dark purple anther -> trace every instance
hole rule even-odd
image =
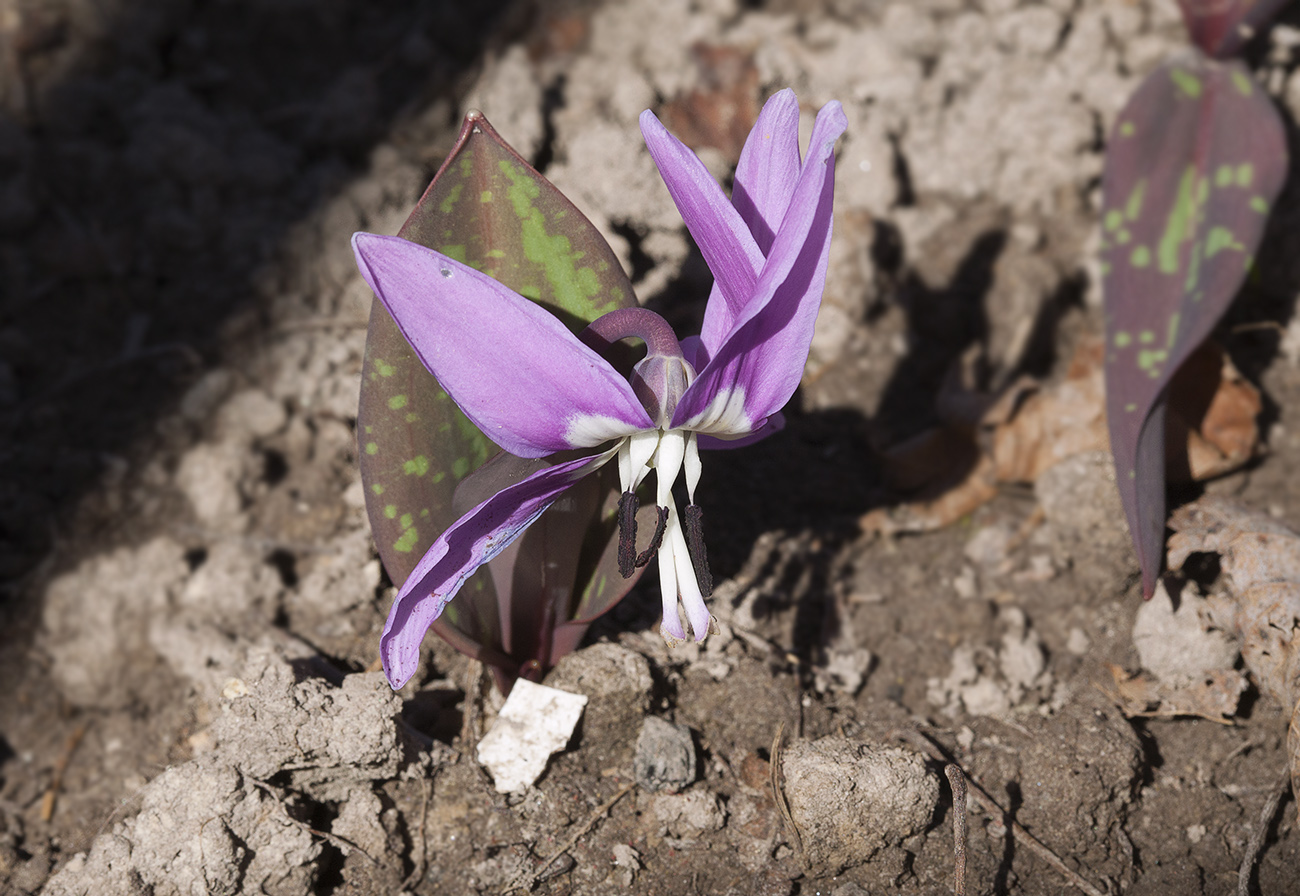
[[[633,492],[628,491],[621,495],[617,508],[619,539],[617,556],[619,572],[625,578],[631,578],[636,567],[636,552],[635,543],[637,526],[636,515],[639,509],[639,500]]]
[[[636,516],[639,509],[639,500],[633,492],[624,492],[620,498],[617,512],[619,529],[618,564],[620,574],[625,578],[630,578],[635,569],[644,567],[655,556],[661,545],[667,527],[668,509],[662,506],[657,508],[658,513],[655,530],[648,547],[638,555],[635,548],[637,527]]]
[[[683,515],[687,545],[696,574],[698,585],[703,596],[710,596],[712,589],[712,580],[708,565],[707,554],[702,532],[702,509],[694,503],[686,505]]]
[[[648,547],[636,557],[635,566],[641,568],[648,564],[656,555],[661,545],[666,530],[669,512],[667,507],[659,506],[657,510],[658,514],[655,531]]]

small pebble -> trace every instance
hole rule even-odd
[[[697,775],[695,749],[689,728],[668,722],[656,716],[647,716],[637,741],[634,762],[634,773],[638,785],[651,791],[677,792],[692,783]]]

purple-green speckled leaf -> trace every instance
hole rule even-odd
[[[1220,59],[1235,55],[1286,6],[1289,0],[1178,0],[1191,41],[1206,54]]]
[[[398,234],[468,264],[553,311],[575,332],[607,311],[636,304],[632,288],[611,249],[593,225],[568,200],[501,139],[481,115],[472,111],[466,118],[457,143]],[[452,501],[458,484],[499,449],[468,421],[419,361],[382,305],[372,304],[358,416],[361,471],[372,529],[382,559],[393,581],[402,582],[438,534],[456,519]],[[463,651],[492,663],[504,662],[496,595],[489,577],[482,572],[467,583],[434,628]],[[573,535],[575,553],[583,535],[581,530]]]
[[[1142,569],[1144,596],[1152,594],[1162,561],[1165,507],[1164,410],[1166,387],[1183,360],[1211,333],[1249,271],[1271,208],[1285,180],[1287,157],[1283,126],[1271,102],[1239,62],[1220,63],[1197,54],[1165,64],[1147,77],[1119,117],[1108,145],[1104,170],[1101,255],[1106,319],[1107,412],[1119,490]]]

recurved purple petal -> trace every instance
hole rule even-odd
[[[352,242],[361,272],[418,356],[474,424],[507,452],[530,459],[570,448],[585,448],[653,426],[626,379],[599,355],[576,339],[555,316],[481,273],[442,254],[396,237],[357,233]]]
[[[834,172],[834,144],[848,123],[838,102],[830,102],[817,114],[808,155],[752,297],[741,311],[732,330],[680,400],[671,425],[719,435],[745,435],[752,432],[789,400],[798,384],[807,356],[825,281],[832,224]]]
[[[799,106],[793,90],[784,89],[771,97],[765,104],[745,143],[736,168],[732,193],[732,203],[748,226],[760,250],[766,255],[770,250],[777,231],[789,206],[801,169],[799,145]]]
[[[666,130],[652,112],[645,110],[640,119],[643,137],[673,200],[713,274],[724,299],[736,315],[752,294],[764,257],[747,224],[697,156]]]
[[[764,256],[770,251],[777,230],[788,208],[801,168],[798,140],[799,122],[799,107],[793,90],[785,89],[772,96],[765,104],[744,146],[737,166],[732,193],[732,202]],[[706,307],[700,338],[711,354],[719,348],[734,325],[738,313],[744,302],[730,303],[722,299],[716,282]],[[755,277],[762,271],[760,267],[754,269]]]
[[[614,457],[615,448],[603,453],[547,467],[504,489],[471,509],[434,542],[397,594],[380,640],[381,657],[385,673],[394,690],[403,686],[417,669],[421,644],[426,633],[469,576],[508,546],[551,505],[554,500],[579,480]]]

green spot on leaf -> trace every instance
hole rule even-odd
[[[446,474],[445,471],[438,471],[432,478],[432,482],[436,484],[441,482],[445,478]]]
[[[1206,257],[1211,258],[1219,252],[1228,249],[1244,251],[1245,247],[1234,239],[1232,232],[1223,226],[1213,226],[1209,232],[1206,243]]]
[[[447,196],[443,200],[440,204],[439,209],[442,214],[447,215],[451,215],[463,191],[463,184],[458,183],[453,185]]]
[[[1170,71],[1170,76],[1176,87],[1191,99],[1198,99],[1203,89],[1203,85],[1200,78],[1190,72],[1173,67]]]
[[[1145,349],[1138,352],[1137,362],[1140,369],[1149,371],[1153,369],[1157,364],[1161,363],[1167,359],[1167,351],[1156,349]]]
[[[394,550],[401,553],[410,553],[417,543],[419,538],[417,530],[413,527],[406,529],[393,545]]]
[[[1136,246],[1132,251],[1130,257],[1130,263],[1137,268],[1145,268],[1149,266],[1151,259],[1151,253],[1149,248],[1145,246]]]
[[[456,261],[467,264],[468,258],[466,247],[464,244],[448,244],[441,247],[442,253]]]
[[[1218,167],[1215,173],[1215,186],[1220,188],[1230,186],[1234,179],[1234,173],[1231,165],[1225,164]]]
[[[366,444],[364,449],[366,454],[372,456],[376,455],[378,451],[378,446],[376,442],[371,441]]]
[[[389,398],[387,403],[389,408],[392,410],[398,410],[405,406],[408,402],[408,397],[404,394],[399,394]]]
[[[520,236],[525,259],[542,267],[554,301],[561,309],[582,317],[589,317],[596,303],[590,301],[601,292],[599,278],[591,268],[578,268],[574,248],[569,238],[562,233],[549,233],[545,216],[536,203],[541,190],[536,181],[516,165],[504,159],[498,165],[510,183],[506,193],[520,222]],[[598,304],[595,310],[609,309],[610,302]],[[532,298],[526,289],[521,289],[520,294]]]
[[[1236,181],[1238,186],[1244,188],[1250,188],[1254,179],[1254,168],[1253,164],[1246,162],[1238,165],[1236,171]]]
[[[1179,270],[1179,249],[1190,233],[1196,210],[1194,197],[1197,179],[1195,165],[1188,165],[1180,181],[1175,203],[1170,213],[1158,247],[1159,268],[1162,273],[1173,274]]]
[[[493,194],[491,190],[482,190],[480,194],[480,203],[491,203],[493,200]]]
[[[382,496],[385,490],[384,485],[377,483],[371,484],[371,492],[377,496]]]
[[[1154,332],[1149,330],[1141,330],[1138,336],[1139,343],[1146,345],[1154,343],[1155,339]]]
[[[416,422],[420,419],[418,414],[414,413],[407,413],[404,418],[405,422],[409,424]]]
[[[1131,413],[1137,410],[1137,405],[1134,403],[1127,403],[1124,408],[1125,411]]]
[[[408,475],[424,476],[428,471],[430,466],[428,458],[424,455],[420,455],[403,463],[403,472]]]
[[[1145,191],[1146,183],[1146,178],[1139,180],[1130,194],[1125,206],[1125,217],[1130,221],[1136,221],[1141,213]]]
[[[1106,212],[1103,221],[1104,230],[1113,231],[1120,227],[1123,221],[1123,216],[1121,212],[1115,208]]]
[[[1259,195],[1251,198],[1249,205],[1252,210],[1261,214],[1267,214],[1269,210],[1269,204],[1267,200]]]
[[[1115,334],[1114,343],[1117,348],[1127,348],[1132,342],[1132,337],[1130,333],[1126,331],[1121,331]]]
[[[373,365],[380,376],[385,377],[390,377],[394,375],[396,371],[395,366],[391,365],[380,359],[375,359]]]
[[[1135,124],[1131,121],[1125,121],[1120,124],[1118,132],[1121,137],[1132,137],[1136,132]]]
[[[451,468],[452,474],[458,480],[462,478],[468,473],[470,466],[470,462],[468,458],[462,457],[456,459],[453,463]]]
[[[397,515],[397,506],[394,504],[385,505],[384,512],[385,519],[395,519]]]
[[[1185,291],[1191,292],[1197,289],[1203,244],[1199,242],[1192,244],[1189,256],[1189,263],[1184,285]]]
[[[407,513],[402,515],[399,521],[399,525],[405,530],[410,528],[413,523],[413,517],[411,513]],[[395,513],[396,508],[394,508]]]
[[[1254,86],[1251,80],[1244,72],[1234,68],[1231,72],[1232,81],[1237,90],[1244,96],[1250,97],[1253,92]]]

